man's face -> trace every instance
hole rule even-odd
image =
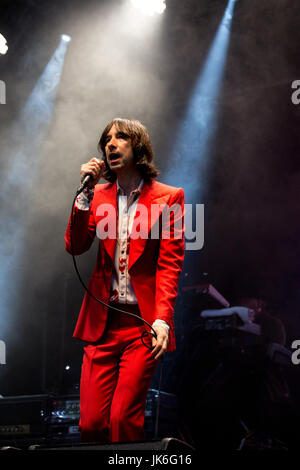
[[[117,173],[126,170],[126,172],[134,167],[134,158],[132,146],[131,141],[128,135],[121,131],[117,130],[116,126],[113,125],[106,136],[105,151],[109,168],[113,171]]]

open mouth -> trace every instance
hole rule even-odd
[[[118,160],[120,157],[121,156],[117,153],[113,153],[109,154],[109,160],[112,162]]]

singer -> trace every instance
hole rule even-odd
[[[87,288],[110,307],[103,306],[86,292],[73,336],[85,341],[80,386],[80,430],[82,442],[115,442],[144,440],[144,419],[146,398],[150,382],[158,362],[166,351],[175,350],[175,340],[173,314],[177,294],[178,282],[184,258],[184,232],[183,223],[184,203],[184,193],[182,189],[163,184],[155,180],[159,173],[153,162],[153,153],[148,131],[139,121],[117,118],[110,122],[104,130],[99,141],[98,149],[103,155],[102,161],[94,158],[81,166],[81,181],[85,180],[86,187],[75,202],[72,233],[74,254],[79,255],[89,249],[97,233],[99,237],[96,264]],[[141,222],[139,211],[140,203],[151,212],[151,205],[158,204],[157,217],[147,217],[148,231],[155,226],[160,236],[153,238],[131,238],[135,221]],[[97,231],[104,211],[96,211],[102,205],[115,207],[116,220],[110,221],[117,226],[116,237],[100,237]],[[148,334],[145,339],[147,348],[141,340],[142,332],[151,330],[141,319],[116,311],[113,307],[132,313],[146,320],[154,329],[157,338]],[[164,236],[163,213],[173,207],[181,207],[180,211],[175,211],[170,219],[169,236]],[[70,220],[65,234],[66,250],[71,254]],[[101,176],[109,182],[104,184],[97,184]],[[182,227],[178,234],[178,226]]]

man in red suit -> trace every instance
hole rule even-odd
[[[183,225],[184,193],[182,189],[169,186],[155,181],[158,172],[153,163],[153,154],[148,131],[138,120],[114,119],[104,129],[97,148],[103,152],[103,161],[93,158],[81,167],[81,179],[89,174],[92,178],[87,188],[78,196],[74,209],[72,229],[73,253],[78,255],[89,249],[97,233],[99,240],[98,253],[95,268],[87,288],[93,295],[86,293],[73,336],[86,342],[82,366],[80,390],[80,429],[82,442],[108,442],[144,440],[144,417],[147,392],[158,361],[164,353],[175,349],[173,314],[177,293],[178,281],[184,259],[184,229]],[[141,336],[148,328],[143,319],[151,326],[157,337],[148,335],[142,343]],[[67,251],[71,254],[70,220],[65,237]],[[109,183],[97,184],[102,175]],[[93,296],[100,298],[105,305],[97,301]]]

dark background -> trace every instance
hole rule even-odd
[[[6,342],[8,364],[0,366],[0,395],[31,394],[52,391],[67,392],[76,390],[80,374],[82,345],[71,337],[84,293],[74,271],[71,258],[64,250],[64,234],[75,189],[78,185],[80,165],[97,152],[96,148],[99,135],[107,122],[115,116],[135,117],[143,122],[150,130],[157,166],[162,170],[159,179],[163,182],[173,158],[170,152],[189,99],[217,30],[227,4],[225,0],[169,0],[156,31],[137,31],[123,20],[124,1],[30,0],[1,2],[0,31],[7,38],[9,49],[6,55],[0,57],[0,79],[6,82],[7,103],[0,106],[1,134],[1,177],[6,182],[15,157],[12,130],[22,108],[57,46],[62,32],[72,36],[66,55],[53,113],[41,151],[31,156],[26,163],[26,172],[22,166],[14,174],[14,181],[1,187],[1,259],[0,338]],[[300,107],[291,103],[292,82],[300,78],[299,39],[300,7],[296,0],[240,0],[236,3],[225,70],[218,106],[218,121],[211,151],[204,192],[202,187],[192,203],[205,203],[205,242],[202,250],[186,253],[176,313],[179,329],[186,311],[181,286],[209,282],[232,304],[237,297],[252,296],[266,299],[273,313],[283,321],[287,334],[287,346],[300,337],[300,215],[299,206],[300,178],[299,141]],[[83,276],[87,280],[94,266],[95,246],[77,261]],[[191,177],[198,179],[189,155],[194,142],[187,142],[182,159],[191,165]],[[25,145],[26,134],[18,133],[19,144]],[[174,184],[189,189],[181,182],[178,168],[178,177]]]

